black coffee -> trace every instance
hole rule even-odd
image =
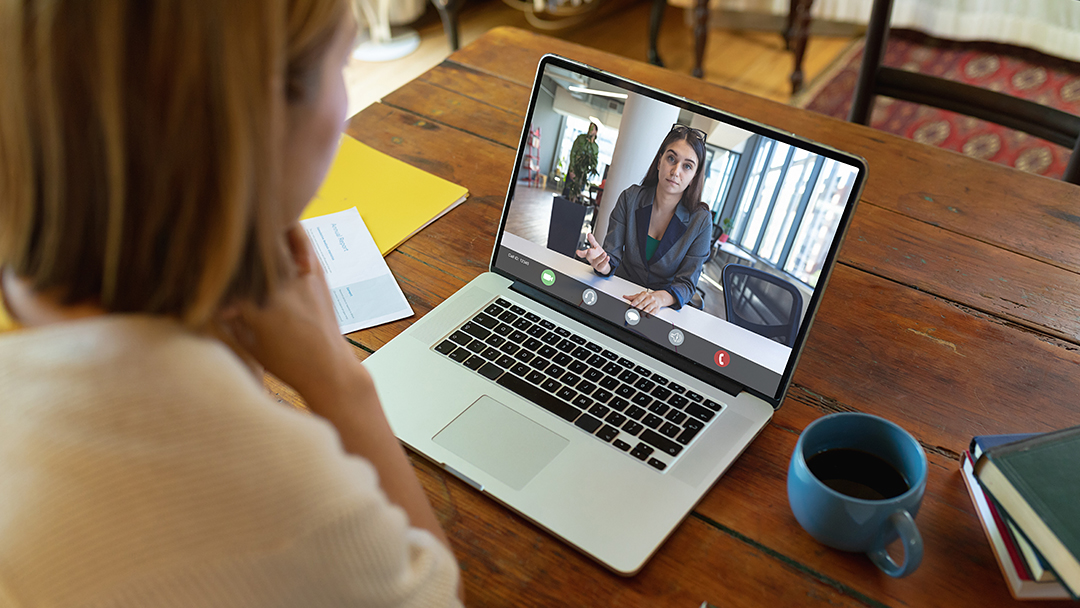
[[[839,448],[816,453],[807,461],[807,465],[814,476],[832,489],[849,496],[860,499],[877,500],[889,499],[901,495],[909,489],[909,485],[901,473],[886,461],[875,455],[855,449]]]

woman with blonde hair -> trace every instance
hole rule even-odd
[[[458,572],[449,545],[399,444],[389,429],[369,376],[340,335],[324,278],[297,218],[327,172],[344,122],[346,103],[342,73],[356,28],[345,0],[0,0],[0,265],[0,421],[0,606],[42,605],[143,606],[458,606]],[[260,382],[263,368],[298,390],[315,416],[275,403]]]

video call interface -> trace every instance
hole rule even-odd
[[[717,372],[768,397],[775,399],[839,227],[857,186],[858,167],[827,155],[652,98],[549,63],[545,68],[528,127],[495,263],[497,269],[690,361]],[[695,220],[682,223],[675,215],[662,233],[650,220],[648,234],[640,223],[635,230],[614,218],[651,218],[651,211],[639,208],[661,196],[677,196]],[[687,301],[649,312],[632,304],[634,295],[659,291],[681,292]],[[618,269],[603,277],[588,262],[590,248],[619,259]],[[664,157],[679,161],[680,173],[676,177]],[[707,210],[709,225],[702,227],[701,216]],[[654,231],[661,237],[648,244]],[[630,256],[631,242],[639,246]]]

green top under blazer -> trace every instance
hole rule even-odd
[[[704,204],[692,212],[680,203],[651,259],[646,258],[646,247],[655,189],[632,185],[622,192],[608,220],[608,230],[603,243],[603,248],[610,258],[611,273],[634,283],[653,290],[667,290],[676,301],[671,307],[679,310],[692,297],[704,263],[707,259],[711,246],[712,225],[710,212]]]

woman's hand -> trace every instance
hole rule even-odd
[[[286,235],[298,270],[297,275],[278,287],[263,306],[242,302],[222,312],[222,324],[234,338],[234,342],[267,370],[298,391],[312,411],[326,419],[336,428],[346,452],[365,458],[377,469],[381,487],[390,501],[404,509],[412,526],[427,529],[448,549],[452,549],[403,450],[385,418],[371,376],[355,357],[347,341],[342,338],[324,274],[309,239],[299,224],[294,224]]]
[[[280,285],[261,307],[249,301],[236,304],[221,312],[222,323],[232,336],[234,344],[244,351],[256,362],[299,392],[312,410],[325,417],[333,417],[329,409],[338,408],[364,399],[354,392],[357,384],[371,384],[370,377],[354,356],[347,342],[342,338],[323,271],[307,236],[298,223],[288,230],[287,238],[297,269],[297,274]],[[372,385],[370,395],[362,395],[378,402]]]
[[[654,291],[650,290],[646,290],[635,294],[622,296],[632,306],[650,314],[654,314],[662,308],[669,306],[675,303],[674,297],[668,291],[664,290]]]
[[[584,250],[577,250],[576,255],[580,258],[584,258],[598,273],[606,275],[610,274],[611,270],[609,261],[610,257],[598,243],[592,233],[587,233],[587,239],[590,247]]]

